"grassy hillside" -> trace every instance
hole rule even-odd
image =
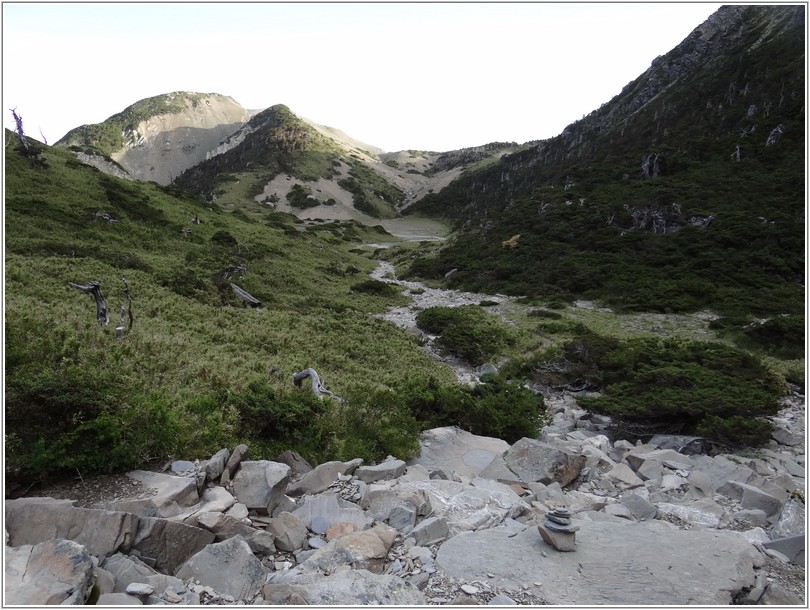
[[[449,369],[435,365],[419,348],[415,338],[373,315],[406,300],[397,290],[367,277],[375,265],[360,242],[384,239],[378,231],[347,221],[307,227],[295,218],[265,210],[227,213],[173,188],[115,179],[77,162],[68,151],[31,142],[40,153],[36,163],[9,147],[6,162],[6,462],[9,475],[31,476],[78,469],[82,474],[130,467],[170,456],[201,456],[238,442],[250,443],[254,457],[272,457],[284,449],[294,449],[313,460],[359,457],[376,460],[390,453],[407,456],[416,449],[416,434],[429,424],[402,401],[424,381],[436,393],[456,386]],[[308,389],[295,389],[291,374],[312,366],[343,402],[313,399]],[[97,321],[93,297],[69,285],[85,285],[98,280],[112,321],[106,327]],[[262,302],[262,309],[246,308],[230,287],[232,282]],[[433,412],[431,423],[442,423],[440,413]],[[113,329],[120,324],[126,327],[120,338]]]
[[[175,180],[175,184],[207,200],[228,202],[247,201],[262,193],[264,186],[280,173],[307,181],[314,181],[320,178],[333,179],[353,195],[353,204],[356,209],[374,218],[390,218],[396,215],[394,208],[404,194],[351,156],[333,139],[323,134],[293,113],[285,105],[276,105],[254,116],[236,136],[239,141],[232,148],[189,169]],[[349,165],[348,175],[343,176],[339,170],[344,162]]]

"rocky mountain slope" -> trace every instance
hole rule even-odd
[[[436,215],[455,223],[464,233],[435,259],[418,261],[413,273],[438,279],[451,268],[459,269],[450,283],[468,290],[488,290],[546,298],[590,298],[627,311],[693,311],[701,309],[762,316],[803,312],[804,242],[805,110],[805,6],[723,6],[672,51],[654,60],[651,67],[600,108],[566,128],[559,136],[533,144],[475,172],[471,172],[411,207],[409,211]]]
[[[174,182],[206,199],[236,200],[243,204],[268,205],[280,211],[323,220],[356,220],[370,224],[392,217],[427,194],[440,190],[469,168],[517,149],[516,144],[500,143],[445,153],[422,151],[385,152],[375,146],[359,142],[340,130],[298,117],[282,104],[262,111],[247,111],[231,98],[217,94],[176,92],[142,100],[99,124],[82,126],[70,131],[56,145],[70,147],[80,160],[114,176],[168,184]],[[237,189],[231,182],[243,183]]]
[[[232,98],[217,94],[205,94],[185,92],[174,92],[139,101],[100,124],[82,126],[72,130],[56,143],[57,146],[74,147],[96,157],[108,156],[126,170],[132,178],[166,185],[184,171],[204,160],[209,152],[251,118],[251,112],[243,108]]]
[[[207,461],[171,461],[162,472],[132,471],[97,495],[90,480],[68,488],[44,489],[55,497],[26,497],[6,502],[6,603],[22,603],[175,604],[445,605],[450,604],[657,605],[800,604],[804,603],[804,398],[794,396],[775,419],[774,440],[756,456],[699,454],[699,439],[658,435],[647,444],[610,441],[602,433],[607,421],[587,416],[568,395],[549,396],[556,419],[539,440],[524,438],[510,445],[499,439],[473,435],[454,427],[427,430],[421,440],[421,455],[407,463],[392,457],[378,464],[332,461],[313,467],[292,451],[275,460],[251,460],[247,445],[219,451]]]

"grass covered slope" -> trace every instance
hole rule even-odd
[[[6,452],[8,472],[32,475],[77,468],[83,473],[128,467],[170,455],[201,455],[238,442],[249,442],[257,458],[292,447],[315,461],[329,457],[384,457],[387,452],[413,452],[419,422],[394,400],[372,403],[368,397],[390,395],[407,380],[434,378],[441,386],[454,383],[450,371],[435,366],[409,335],[371,315],[406,300],[397,291],[381,293],[365,289],[364,283],[375,262],[353,250],[370,229],[347,222],[307,229],[296,219],[264,210],[229,214],[169,187],[118,180],[77,162],[67,150],[31,143],[41,150],[39,165],[9,148],[6,160]],[[346,403],[311,400],[309,391],[293,388],[291,373],[312,366]],[[98,280],[112,320],[108,327],[98,324],[94,299],[68,283],[85,284]],[[244,308],[229,285],[234,283],[264,303],[262,310]],[[118,339],[113,328],[121,322],[130,328]]]

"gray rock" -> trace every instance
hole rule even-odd
[[[659,449],[671,449],[679,453],[686,455],[694,455],[704,453],[706,443],[704,438],[695,436],[677,435],[667,435],[659,434],[652,437],[647,443]]]
[[[306,526],[299,516],[288,512],[281,512],[267,527],[267,532],[273,535],[275,542],[275,546],[280,550],[290,552],[298,551],[302,549],[307,539],[307,530]]]
[[[8,534],[8,546],[32,545],[57,538],[62,538],[72,540],[85,547],[90,554],[98,556],[111,555],[120,550],[128,551],[138,530],[139,520],[137,516],[127,513],[74,507],[72,500],[55,500],[51,498],[22,498],[5,502],[5,527]]]
[[[338,567],[347,565],[353,569],[367,570],[378,574],[383,572],[385,565],[385,558],[390,547],[389,538],[383,535],[376,529],[348,533],[333,540],[310,556],[300,567],[305,571],[310,571],[314,570],[324,574],[333,573]]]
[[[714,493],[714,488],[710,476],[705,472],[698,470],[692,470],[687,478],[689,486],[686,497],[692,499],[708,498],[712,500]]]
[[[361,466],[355,470],[355,474],[360,480],[366,483],[372,483],[378,481],[395,479],[404,474],[406,467],[406,462],[396,459],[388,459],[380,464],[368,466]]]
[[[297,452],[290,450],[286,450],[282,453],[281,453],[275,461],[286,464],[289,466],[293,475],[302,475],[308,473],[314,469],[311,464]]]
[[[690,470],[695,466],[691,458],[670,449],[657,449],[649,450],[645,448],[637,448],[632,450],[625,455],[624,459],[633,470],[637,472],[643,463],[650,460],[661,463],[669,462],[678,467]]]
[[[638,494],[633,493],[622,496],[621,504],[625,506],[636,520],[641,521],[654,519],[657,513],[657,507]]]
[[[503,457],[507,467],[518,476],[519,480],[525,483],[537,481],[546,484],[557,481],[563,487],[576,479],[584,466],[587,458],[583,455],[578,455],[565,450],[559,449],[548,443],[533,439],[522,438],[512,445]]]
[[[804,440],[803,436],[792,432],[782,427],[774,427],[771,437],[778,443],[785,446],[798,446],[802,444]]]
[[[135,606],[144,605],[143,601],[134,595],[130,595],[124,592],[119,592],[115,593],[107,593],[100,595],[96,603],[99,607],[114,606]]]
[[[204,466],[204,470],[207,481],[219,482],[226,465],[230,457],[230,453],[227,448],[223,448],[213,455]]]
[[[787,538],[804,534],[806,525],[806,512],[804,502],[796,498],[791,497],[783,506],[777,522],[772,528],[771,533],[774,538]]]
[[[346,463],[338,461],[332,461],[321,464],[307,472],[301,479],[296,482],[292,483],[287,487],[286,494],[295,497],[308,494],[312,495],[320,493],[324,491],[337,481],[339,475],[344,474],[346,470]]]
[[[643,480],[633,472],[630,467],[623,463],[615,464],[612,469],[606,472],[605,476],[610,480],[620,489],[631,489],[643,486]]]
[[[755,483],[761,480],[752,469],[736,462],[723,455],[719,455],[714,457],[704,456],[694,456],[691,458],[695,466],[695,470],[705,472],[711,479],[713,488],[718,491],[724,485],[730,481],[736,481],[744,483]]]
[[[115,584],[115,578],[112,573],[103,568],[97,566],[95,567],[96,579],[96,584],[101,594],[102,593],[110,593],[114,592]]]
[[[262,564],[253,554],[247,542],[239,535],[219,543],[211,544],[188,560],[177,572],[177,577],[185,580],[193,578],[221,593],[229,594],[238,600],[250,600],[263,587],[266,571]]]
[[[398,485],[399,490],[421,491],[426,499],[426,508],[423,513],[446,519],[451,537],[459,532],[495,526],[508,518],[516,518],[530,508],[512,491],[488,490],[452,481],[433,480],[429,481],[415,481]]]
[[[440,470],[446,473],[457,472],[460,476],[470,479],[478,475],[496,456],[500,456],[509,448],[509,444],[501,439],[475,435],[453,426],[432,429],[423,432],[420,441],[421,452],[418,458],[408,461],[408,465],[420,464],[432,472]]]
[[[144,517],[140,519],[138,529],[132,544],[132,549],[137,550],[142,555],[152,559],[157,570],[170,574],[174,574],[176,569],[189,558],[214,540],[214,535],[207,530],[164,519]]]
[[[755,528],[763,528],[768,527],[768,520],[764,511],[757,509],[744,509],[734,513],[724,520],[728,522],[728,528],[740,531],[749,530]]]
[[[255,528],[238,519],[222,513],[204,513],[198,520],[198,525],[214,534],[216,543],[238,535],[243,537],[254,552],[265,554],[271,554],[275,552],[274,537],[270,534]]]
[[[501,594],[496,594],[488,603],[488,605],[517,605],[516,601],[509,597]]]
[[[202,514],[212,512],[225,512],[235,504],[235,499],[225,488],[218,486],[214,486],[203,490],[201,497],[201,501],[187,509],[181,513],[170,518],[172,520],[181,521],[188,525],[196,526],[198,517]]]
[[[195,473],[197,470],[197,466],[192,462],[184,460],[176,460],[171,463],[171,467],[170,469],[171,473],[176,474]]]
[[[264,460],[260,461],[243,461],[233,480],[233,487],[236,498],[250,510],[254,510],[260,514],[270,514],[283,496],[290,479],[290,468],[285,464]]]
[[[278,583],[280,584],[270,584],[264,586],[262,590],[262,595],[265,602],[269,605],[275,606],[278,605],[308,605],[311,603],[308,596],[306,587],[299,585]]]
[[[667,515],[671,515],[683,520],[691,524],[709,528],[717,528],[720,524],[724,512],[722,507],[710,500],[704,499],[676,504],[665,502],[660,502],[656,504],[657,508],[657,519],[661,519]]]
[[[249,452],[247,445],[241,444],[236,446],[230,456],[220,479],[220,484],[224,486],[225,485],[232,480],[242,461],[248,460],[247,459]]]
[[[94,583],[93,562],[86,548],[74,541],[58,538],[31,545],[23,545],[16,547],[7,547],[5,552],[4,605],[84,605],[88,599]]]
[[[410,531],[416,525],[417,517],[417,508],[409,502],[405,502],[392,508],[387,518],[388,524],[401,532],[406,533]]]
[[[449,534],[449,528],[446,520],[440,517],[430,517],[420,522],[409,532],[409,536],[415,539],[417,545],[424,546],[428,546],[445,539]]]
[[[134,582],[127,585],[125,592],[130,595],[141,597],[142,596],[148,596],[155,592],[155,588],[151,584],[145,583]]]
[[[155,569],[145,564],[136,557],[125,555],[119,552],[105,559],[102,563],[102,568],[112,574],[115,580],[114,589],[109,592],[120,593],[125,592],[128,585],[134,582],[149,582],[150,578],[158,574]]]
[[[603,510],[605,513],[632,521],[636,521],[635,517],[628,507],[623,504],[619,503],[613,503],[605,506]]]
[[[770,494],[752,485],[746,484],[735,481],[731,481],[717,490],[719,492],[739,501],[742,507],[748,509],[759,509],[764,511],[768,517],[776,515],[782,510],[782,501]]]
[[[622,520],[616,522],[580,521],[575,553],[540,553],[543,543],[538,529],[528,528],[513,537],[502,527],[460,534],[443,543],[437,552],[436,565],[449,576],[470,581],[495,579],[501,588],[518,590],[524,583],[541,582],[546,600],[550,605],[679,605],[730,604],[737,592],[754,585],[754,561],[759,552],[736,533],[717,530],[681,530],[671,524],[655,521],[633,523]],[[662,540],[666,540],[666,552],[662,552]]]
[[[163,473],[137,470],[126,473],[127,477],[133,479],[152,491],[148,497],[137,497],[96,504],[94,508],[132,513],[140,516],[169,518],[180,515],[200,500],[197,488],[197,482],[194,476],[175,476]]]
[[[293,512],[307,527],[316,533],[321,534],[325,533],[328,528],[338,523],[348,523],[354,526],[354,530],[362,530],[370,527],[375,517],[355,507],[349,508],[340,506],[336,494],[328,493],[309,497],[305,504]]]
[[[376,574],[363,569],[340,570],[331,575],[325,576],[319,573],[302,575],[291,574],[288,578],[296,578],[290,583],[304,587],[310,604],[318,606],[325,605],[355,606],[368,605],[424,606],[427,602],[423,594],[411,583],[395,575],[387,574]]]
[[[804,556],[805,552],[805,537],[803,533],[802,535],[793,536],[788,538],[782,538],[769,541],[762,544],[765,549],[774,550],[779,552],[786,556],[789,561],[798,565],[805,566],[805,560]]]

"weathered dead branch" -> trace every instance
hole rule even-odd
[[[101,284],[98,280],[93,280],[87,285],[79,285],[69,281],[69,285],[83,292],[91,294],[96,302],[97,312],[97,318],[103,325],[107,325],[109,322],[109,317],[106,303],[100,291]]]
[[[303,380],[308,377],[311,378],[311,388],[314,394],[321,400],[325,394],[340,401],[343,401],[340,397],[325,388],[324,384],[315,370],[311,368],[307,368],[299,372],[293,373],[293,380],[296,387],[302,387]]]

